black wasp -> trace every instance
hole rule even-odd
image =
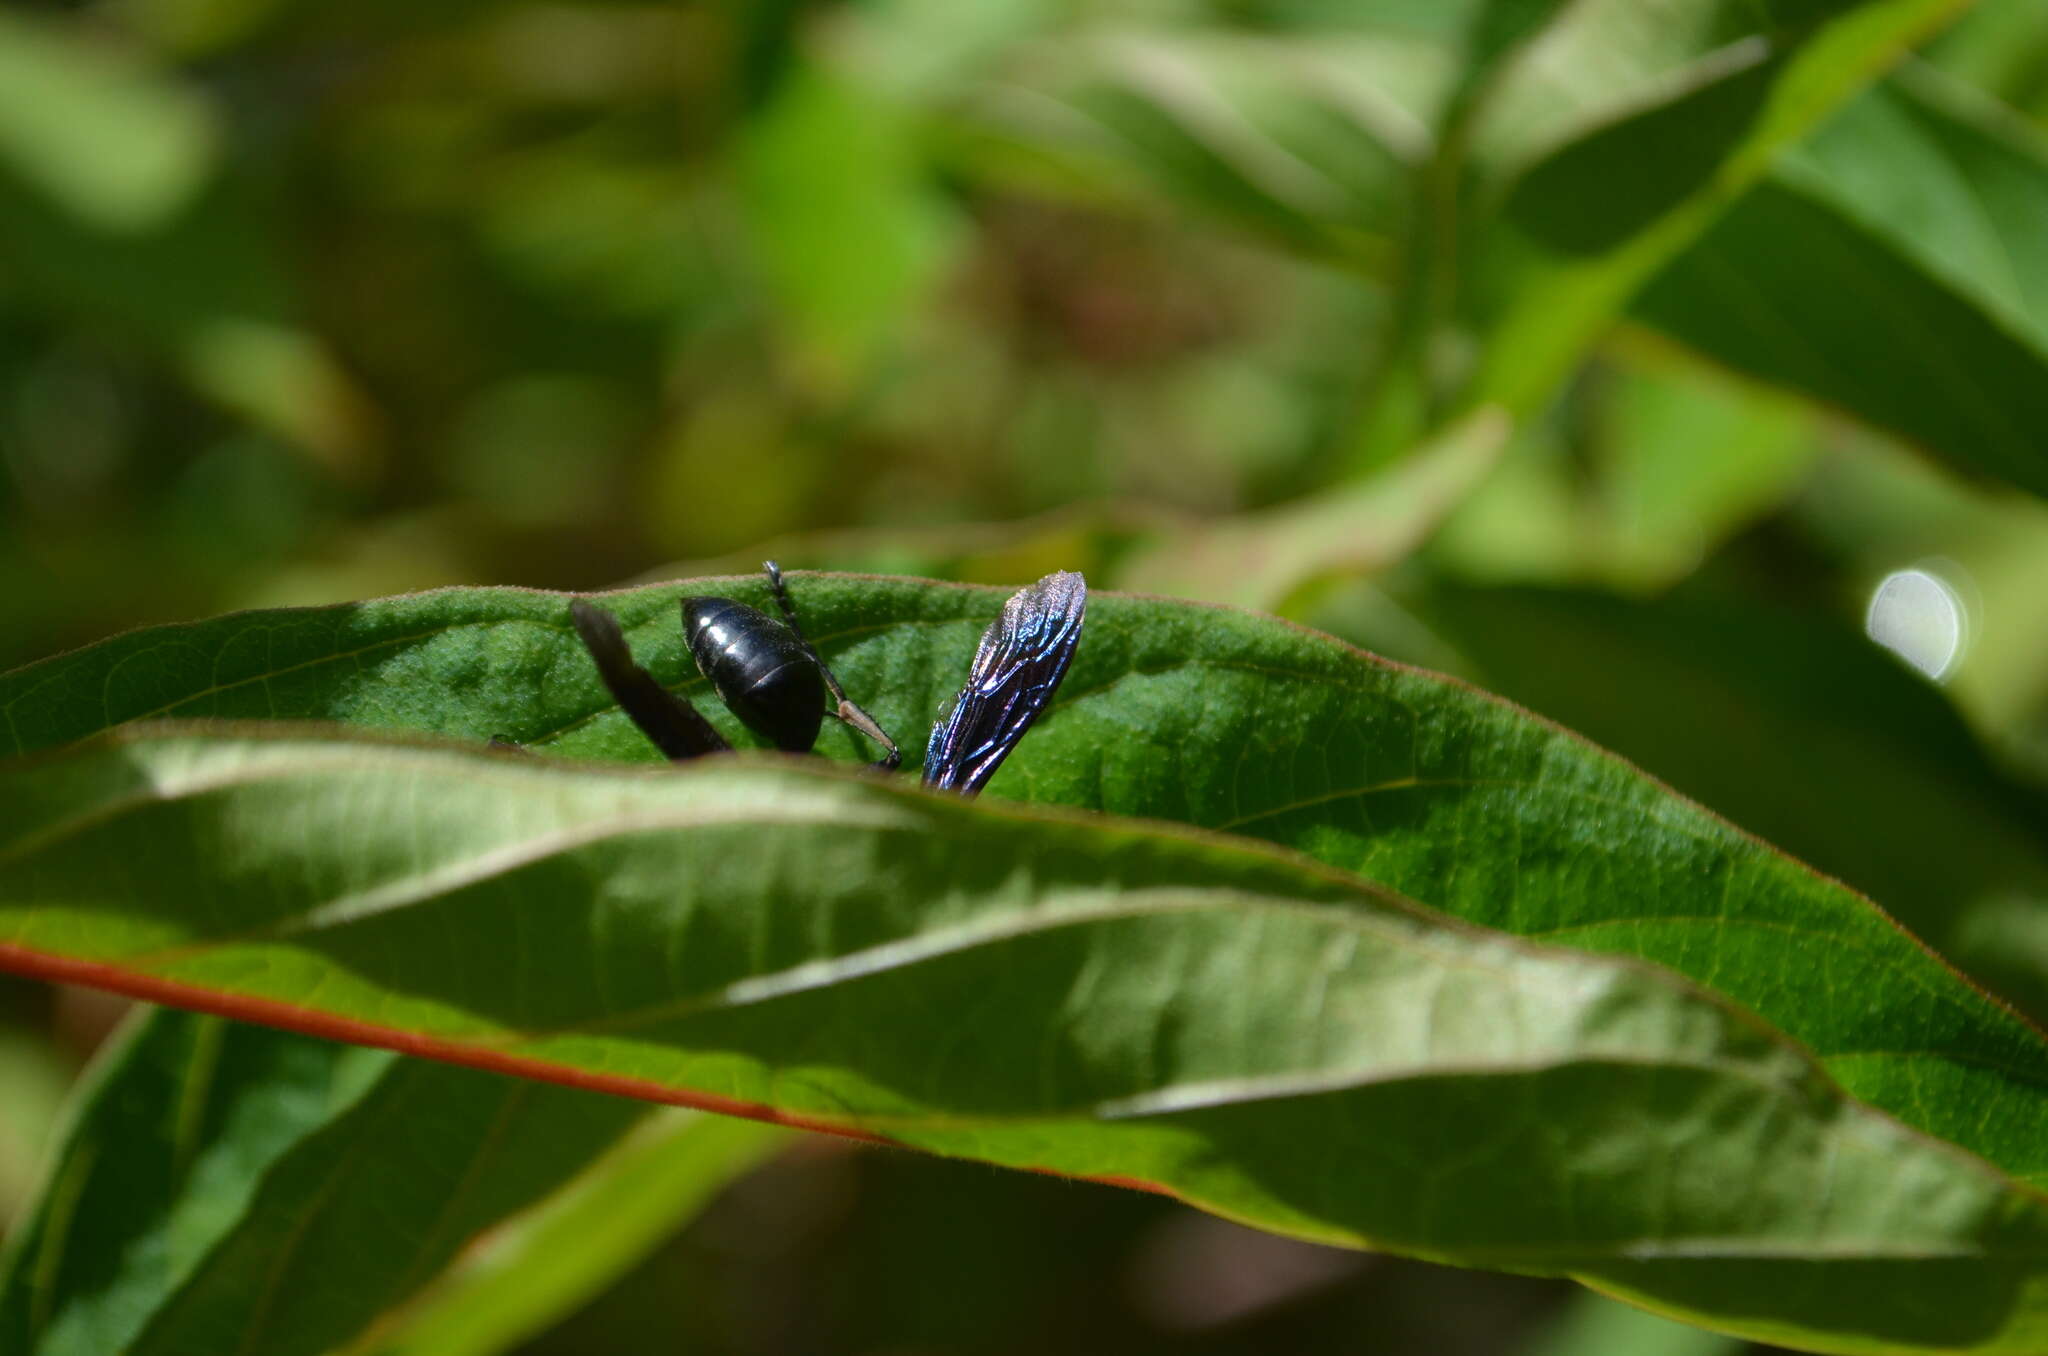
[[[923,784],[973,795],[982,788],[1044,709],[1065,674],[1080,637],[1086,598],[1085,582],[1079,573],[1058,571],[1013,594],[980,640],[965,684],[932,730],[923,771]],[[778,566],[770,560],[763,567],[784,620],[728,598],[696,596],[681,600],[684,633],[694,660],[717,694],[743,723],[784,751],[809,752],[828,713],[883,745],[888,753],[874,766],[893,770],[901,759],[896,743],[845,691],[803,634]],[[730,745],[686,699],[669,691],[635,661],[613,616],[579,599],[571,604],[572,619],[610,694],[663,754],[678,761],[728,749]]]

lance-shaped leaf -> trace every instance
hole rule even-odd
[[[1587,347],[1656,273],[1700,237],[1726,208],[1768,171],[1775,155],[1804,136],[1962,7],[1954,0],[1876,0],[1872,3],[1738,7],[1750,17],[1732,32],[1733,6],[1686,5],[1687,17],[1726,44],[1643,105],[1561,145],[1522,174],[1501,207],[1505,229],[1494,243],[1513,279],[1491,325],[1474,399],[1500,401],[1519,413],[1541,405]],[[1594,11],[1580,17],[1579,28],[1591,29]]]
[[[645,1108],[617,1100],[189,1014],[149,1012],[101,1057],[34,1211],[12,1231],[0,1277],[0,1350],[30,1356],[253,1351],[318,1356],[435,1276],[477,1232],[557,1187],[643,1117]]]
[[[1321,575],[1343,572],[1372,573],[1408,556],[1498,463],[1512,429],[1510,421],[1497,409],[1478,410],[1391,467],[1361,481],[1259,513],[1243,514],[1205,528],[1190,528],[1132,553],[1123,564],[1121,578],[1134,589],[1274,609],[1305,583]]]
[[[1076,35],[1019,46],[1000,75],[971,91],[962,108],[975,154],[960,157],[964,171],[980,175],[1028,172],[1079,193],[1129,195],[1138,185],[1300,249],[1366,264],[1381,256],[1404,216],[1404,180],[1431,148],[1431,121],[1455,75],[1452,53],[1425,40],[1324,32],[1307,37],[1150,30]]]
[[[1172,200],[1333,261],[1384,275],[1419,217],[1438,211],[1444,298],[1478,320],[1484,354],[1466,404],[1502,404],[1518,417],[1543,406],[1572,365],[1626,310],[1733,365],[1853,410],[1963,463],[2034,487],[2040,473],[2022,435],[2048,384],[2036,378],[2040,302],[2027,263],[2040,249],[2039,141],[2007,114],[1903,86],[1856,97],[1963,6],[1953,0],[1771,5],[1695,0],[1648,9],[1632,0],[1597,0],[1572,6],[1449,4],[1397,12],[1341,6],[1292,9],[1264,34],[1159,30],[1021,46],[1004,72],[963,101],[979,154],[962,158],[965,173],[1027,175],[1038,190],[1096,197],[1148,182]],[[1418,200],[1431,158],[1469,154],[1469,194],[1433,207]],[[1449,184],[1466,166],[1446,164],[1433,175]],[[1960,341],[1935,351],[1927,334]]]
[[[671,1235],[734,1178],[787,1141],[784,1133],[747,1120],[675,1110],[656,1113],[568,1188],[489,1239],[425,1294],[348,1349],[348,1356],[482,1356],[505,1351],[579,1309]]]
[[[1053,706],[990,784],[988,794],[1161,819],[1273,840],[1462,918],[1504,931],[1657,960],[1736,1000],[1809,1047],[1851,1093],[2034,1182],[2048,1181],[2048,1054],[2036,1029],[1967,983],[1871,905],[1558,727],[1450,680],[1376,660],[1328,637],[1263,618],[1192,605],[1095,593],[1076,659]],[[0,677],[0,731],[39,748],[136,718],[170,716],[322,718],[375,728],[436,731],[480,742],[499,732],[546,751],[659,762],[659,755],[610,703],[557,595],[511,590],[451,590],[331,608],[249,613],[133,633]],[[898,737],[921,731],[958,687],[981,632],[1008,592],[887,579],[793,574],[790,585],[806,628],[850,692]],[[679,594],[712,592],[772,607],[759,577],[694,581],[607,595],[643,665],[690,696],[737,743],[750,739],[694,674],[675,621]],[[850,732],[826,732],[825,748],[865,761]]]
[[[977,154],[959,157],[962,172],[981,175],[1028,172],[1063,189],[1125,198],[1137,184],[1151,187],[1180,208],[1197,208],[1288,245],[1376,269],[1408,223],[1416,174],[1436,151],[1444,122],[1460,120],[1512,56],[1566,8],[1559,0],[1449,0],[1429,6],[1317,5],[1280,7],[1250,32],[1245,27],[1118,28],[1085,22],[1083,31],[1015,45],[1000,70],[971,88],[960,105]]]
[[[1674,599],[1634,603],[1599,594],[1522,588],[1488,590],[1444,588],[1402,599],[1490,685],[1563,718],[1684,790],[1724,809],[1834,877],[1884,897],[1894,915],[1954,956],[1967,944],[1972,923],[1989,907],[2048,925],[2048,830],[2039,801],[2001,775],[1942,691],[1853,628],[1825,617],[1716,600]],[[2039,1017],[2048,1011],[2048,980],[2023,947],[2011,954],[1960,956],[1989,970]],[[1692,718],[1673,721],[1674,706]]]
[[[1741,201],[1639,298],[1634,311],[1656,326],[1732,366],[1829,401],[1974,471],[2048,494],[2048,470],[2038,431],[2048,424],[2048,151],[2048,142],[2013,115],[1922,70],[1865,94],[1787,158],[1770,180]]]
[[[1269,847],[1169,826],[972,801],[814,764],[721,759],[651,774],[357,738],[172,732],[91,744],[17,768],[0,789],[0,948],[51,973],[495,1069],[860,1134],[994,1163],[1146,1184],[1276,1231],[1519,1270],[1561,1272],[1739,1332],[1831,1349],[2037,1351],[2048,1338],[2048,1201],[1972,1157],[1848,1100],[1796,1044],[1666,971],[1629,960],[1545,948],[1441,920],[1367,883]]]

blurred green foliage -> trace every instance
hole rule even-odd
[[[2018,1001],[2048,1011],[2040,787],[2048,772],[2048,589],[2048,324],[2048,10],[2036,0],[1986,0],[1942,32],[1931,5],[1918,58],[1817,129],[1775,127],[1774,89],[1845,5],[1127,0],[312,3],[308,0],[53,0],[0,10],[0,669],[143,623],[464,583],[593,588],[676,562],[876,569],[1008,582],[1049,569],[1268,606],[1526,700],[1873,895]],[[1302,1306],[1379,1314],[1388,1349],[1499,1351],[1531,1291],[1497,1278],[1424,1280],[1418,1307],[1378,1267],[1261,1326],[1234,1312],[1201,1339],[1103,1278],[1159,1249],[1166,1207],[974,1170],[821,1156],[739,1202],[535,1351],[653,1348],[673,1329],[704,1351],[966,1350],[994,1326],[1030,1349],[1314,1350]],[[0,1212],[17,1203],[70,1064],[89,1043],[40,990],[0,986]],[[1964,600],[1969,642],[1940,689],[1905,674],[1857,633],[1878,580],[1929,561]],[[706,1309],[704,1270],[745,1263],[754,1308]],[[1475,1306],[1466,1335],[1398,1331],[1428,1306]],[[954,1263],[954,1299],[891,1285]],[[806,1323],[760,1319],[823,1288]],[[1477,392],[1506,406],[1505,422],[1470,424]]]

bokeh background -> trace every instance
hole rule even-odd
[[[1541,415],[1495,437],[1423,441],[1432,374],[1467,360],[1456,306],[1409,352],[1406,162],[1475,4],[1240,0],[762,0],[688,4],[353,0],[17,0],[0,11],[0,670],[137,625],[465,583],[574,589],[757,565],[897,571],[1002,583],[1080,567],[1097,587],[1138,587],[1263,606],[1508,694],[1587,734],[1872,896],[2036,1014],[2048,965],[2041,786],[2048,777],[2048,511],[2019,485],[2048,483],[2048,197],[2037,252],[2003,258],[2034,361],[1946,401],[1917,393],[1978,374],[1964,323],[1869,322],[1907,288],[1859,255],[1854,223],[1768,184],[1648,290]],[[1562,1287],[1268,1240],[1142,1196],[832,1145],[809,1145],[743,1181],[608,1294],[527,1352],[1725,1352],[1731,1345],[1608,1311]],[[1907,109],[1964,104],[2022,164],[2048,136],[2048,4],[1987,0],[1926,44],[1899,98],[1838,135],[1902,177],[1922,151]],[[22,1201],[67,1084],[111,1018],[103,1001],[0,980],[0,1221]],[[1577,5],[1635,66],[1551,63],[1548,96],[1590,119],[1641,95],[1660,30],[1710,5]],[[1824,298],[1760,320],[1736,301],[1809,284]],[[1755,272],[1755,239],[1783,243],[1785,276]],[[1673,70],[1715,48],[1703,30],[1662,58]],[[1831,283],[1800,260],[1846,261]]]

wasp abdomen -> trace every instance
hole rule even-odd
[[[681,609],[686,639],[696,664],[722,700],[744,724],[783,751],[806,752],[814,746],[824,717],[826,686],[819,664],[803,641],[784,623],[750,606],[727,598],[698,596],[682,599]]]

